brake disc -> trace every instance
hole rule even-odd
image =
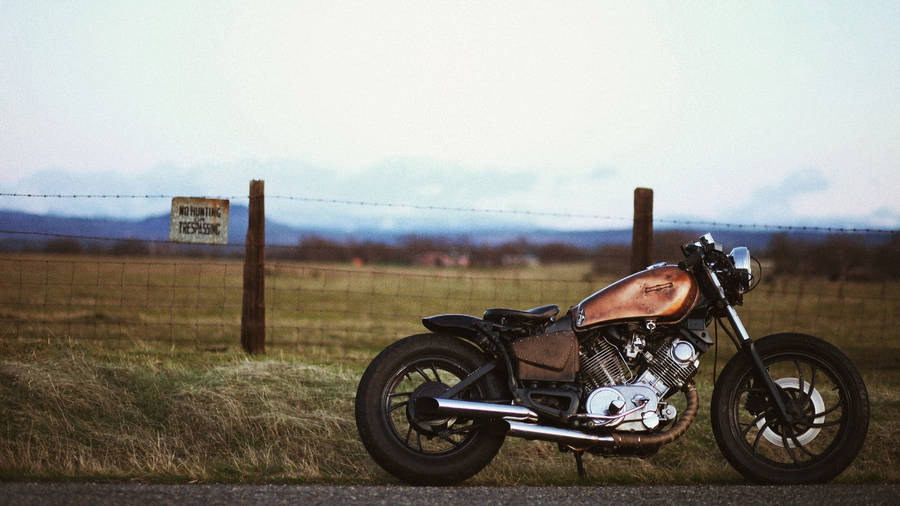
[[[808,396],[808,402],[811,402],[814,410],[812,414],[824,412],[825,407],[824,402],[819,392],[813,388],[810,392],[810,384],[804,381],[801,389],[799,378],[780,378],[774,382],[784,390],[791,390],[800,391],[802,395]],[[763,431],[763,437],[770,443],[779,447],[784,447],[784,440],[781,435],[771,428],[771,426],[766,426],[767,420],[763,418],[757,421],[757,427]],[[802,433],[796,435],[796,444],[793,438],[788,438],[788,445],[792,448],[797,446],[798,442],[800,446],[804,446],[813,440],[819,433],[821,429],[818,427],[810,427]],[[812,424],[821,424],[824,420],[824,414],[812,420]]]

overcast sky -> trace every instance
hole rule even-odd
[[[0,188],[3,192],[160,193],[175,195],[245,195],[250,178],[265,179],[269,194],[391,202],[629,216],[635,186],[654,188],[656,217],[710,219],[746,223],[900,226],[900,2],[424,2],[47,1],[0,1]],[[167,210],[168,202],[55,201],[0,197],[0,207],[80,214],[142,214]],[[596,220],[539,218],[538,223],[569,228],[609,225]],[[318,206],[330,213],[354,213],[343,206]],[[291,214],[291,203],[281,203],[280,213]]]

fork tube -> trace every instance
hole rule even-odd
[[[741,344],[741,349],[749,355],[751,359],[758,377],[764,383],[780,414],[787,423],[793,423],[793,418],[788,411],[785,403],[780,391],[775,383],[772,379],[755,346],[733,306],[726,304],[727,317]]]
[[[742,344],[751,341],[750,337],[738,315],[734,307],[729,304],[726,304],[727,318]]]

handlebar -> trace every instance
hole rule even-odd
[[[686,257],[683,261],[679,262],[678,266],[683,270],[691,270],[697,264],[703,260],[703,250],[695,245],[687,245],[690,246],[696,246],[693,248],[689,248],[693,251],[688,252],[689,250],[688,246],[682,247]]]
[[[731,281],[737,280],[735,267],[731,258],[723,252],[721,245],[716,243],[710,234],[704,234],[696,242],[683,245],[682,250],[686,258],[678,264],[681,269],[692,272],[701,284],[701,288],[711,299],[733,304],[741,304],[741,290],[739,285],[736,289]],[[725,286],[732,286],[731,290],[726,292]]]

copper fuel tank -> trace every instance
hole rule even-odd
[[[672,265],[665,265],[653,268],[649,268],[622,279],[591,295],[579,303],[576,309],[576,328],[581,329],[600,324],[635,319],[653,319],[662,323],[676,322],[684,318],[691,310],[698,299],[699,291],[696,280],[688,273]]]

